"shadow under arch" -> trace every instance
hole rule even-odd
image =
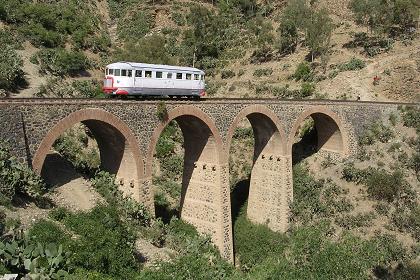
[[[213,121],[209,116],[197,107],[190,105],[180,106],[169,111],[166,119],[158,124],[153,133],[148,149],[148,153],[146,163],[146,177],[152,178],[152,166],[153,158],[158,140],[165,127],[172,121],[176,121],[182,132],[184,140],[184,167],[182,179],[182,186],[180,208],[180,214],[181,218],[195,226],[199,232],[210,234],[214,242],[219,248],[222,255],[231,260],[232,258],[231,246],[232,242],[231,235],[231,229],[225,226],[230,224],[230,220],[226,221],[226,217],[225,212],[230,211],[230,205],[228,200],[223,196],[229,196],[228,187],[225,174],[226,170],[222,163],[223,153],[223,142],[218,130]]]
[[[267,107],[262,105],[251,105],[240,111],[230,126],[227,137],[226,151],[225,155],[229,156],[233,136],[235,130],[242,119],[247,118],[250,123],[254,133],[254,151],[253,164],[251,172],[247,210],[247,217],[255,223],[266,224],[273,230],[278,231],[283,231],[287,230],[288,221],[287,219],[289,204],[292,199],[290,190],[292,187],[291,183],[290,158],[286,152],[287,139],[281,122],[274,112]]]
[[[289,135],[287,150],[291,155],[295,138],[301,124],[306,118],[311,117],[314,121],[317,134],[317,150],[322,150],[337,153],[344,157],[349,155],[349,143],[347,131],[345,129],[342,121],[339,115],[328,108],[323,106],[316,106],[308,109],[301,113],[294,123]]]
[[[137,139],[131,129],[121,120],[114,115],[102,109],[83,109],[72,113],[59,121],[50,129],[41,142],[33,157],[32,164],[33,169],[39,174],[41,174],[47,154],[48,154],[55,140],[64,132],[77,123],[82,123],[89,128],[97,142],[100,153],[101,165],[102,169],[116,175],[122,190],[127,195],[131,196],[139,202],[140,198],[139,182],[144,176],[143,158],[140,151]]]

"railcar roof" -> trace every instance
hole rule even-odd
[[[205,73],[201,70],[196,68],[190,67],[173,66],[169,65],[151,64],[144,63],[128,62],[120,61],[122,62],[118,62],[107,65],[106,67],[115,68],[113,67],[118,68],[127,67],[127,64],[128,65],[134,68],[140,68],[145,69],[143,68],[152,69],[173,70],[176,71],[197,72],[203,74]]]

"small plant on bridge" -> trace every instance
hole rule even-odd
[[[162,122],[166,121],[168,118],[168,112],[166,106],[166,104],[162,101],[160,101],[157,105],[157,109],[156,114],[159,120]]]

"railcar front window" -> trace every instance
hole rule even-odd
[[[135,77],[142,77],[142,71],[140,70],[136,70],[135,73]]]
[[[152,71],[145,71],[145,77],[148,78],[152,78]]]
[[[194,80],[199,80],[199,74],[194,74]]]
[[[121,76],[127,76],[127,70],[123,69],[121,71]]]
[[[127,75],[128,77],[132,77],[132,70],[127,70]]]
[[[177,73],[176,75],[176,79],[182,79],[182,73]]]
[[[186,79],[189,80],[191,80],[192,76],[192,74],[187,73],[186,75]]]
[[[114,69],[114,76],[120,76],[120,69]]]
[[[114,75],[114,69],[108,69],[108,75]]]
[[[160,72],[156,72],[156,78],[162,78],[163,77],[162,74],[164,73]]]
[[[172,73],[167,73],[167,79],[172,79]]]

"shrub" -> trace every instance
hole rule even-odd
[[[371,145],[377,140],[378,140],[383,143],[385,143],[389,141],[393,136],[394,138],[394,134],[390,127],[386,126],[381,123],[377,122],[373,124],[364,132],[358,142],[362,145]]]
[[[402,116],[404,125],[408,127],[412,127],[416,129],[417,133],[420,133],[420,109],[415,107],[407,107],[402,110]]]
[[[117,210],[119,214],[125,221],[137,226],[141,225],[145,226],[150,224],[151,217],[148,211],[144,205],[137,202],[131,197],[124,196],[122,192],[115,183],[115,176],[112,175],[104,171],[100,171],[95,174],[95,177],[91,179],[91,182],[94,187],[105,199],[109,204]]]
[[[302,83],[300,93],[300,97],[304,98],[307,97],[312,96],[315,92],[315,85],[313,83],[309,83],[305,82],[306,83]]]
[[[376,217],[375,216],[372,212],[368,213],[360,213],[353,215],[344,215],[335,219],[335,222],[340,226],[344,228],[349,230],[355,228],[363,227],[368,226],[371,224],[372,219]]]
[[[22,276],[27,275],[33,279],[59,279],[65,277],[68,273],[68,260],[70,253],[63,250],[62,245],[58,245],[54,243],[43,244],[34,242],[34,240],[27,236],[22,234],[22,232],[19,232],[13,236],[13,239],[4,243],[0,241],[0,257],[3,263],[9,270]]]
[[[134,243],[135,239],[134,235],[120,219],[118,212],[114,207],[97,206],[89,212],[72,214],[66,217],[63,222],[72,231],[79,236],[79,238],[73,248],[74,253],[71,259],[72,265],[90,270],[123,278],[139,268],[134,257]]]
[[[412,234],[415,239],[420,240],[420,207],[417,203],[412,209],[400,209],[393,214],[392,220],[393,222],[400,230],[408,232]]]
[[[230,70],[222,70],[221,73],[221,78],[224,79],[229,79],[233,77],[235,77],[235,75],[236,75],[234,71]]]
[[[251,56],[251,63],[255,64],[267,62],[271,61],[273,58],[273,51],[271,47],[267,45],[265,45],[253,51],[252,55]]]
[[[239,216],[234,226],[235,250],[238,255],[239,262],[242,270],[247,271],[251,269],[256,265],[257,265],[265,258],[271,255],[278,255],[282,254],[285,248],[287,237],[284,235],[272,231],[265,225],[258,225],[254,224],[247,219],[245,214],[247,205],[245,204],[242,208]]]
[[[57,138],[53,145],[55,151],[59,152],[62,156],[72,163],[75,168],[81,172],[87,174],[92,174],[99,168],[100,164],[100,158],[98,149],[91,147],[90,149],[88,146],[88,136],[86,133],[87,127],[80,125],[82,126],[72,128],[68,130],[63,134]]]
[[[253,74],[253,76],[258,77],[266,76],[270,76],[273,72],[272,68],[259,68],[261,69],[256,69]]]
[[[118,26],[118,34],[120,38],[124,40],[128,40],[134,38],[140,39],[141,38],[148,33],[153,26],[154,22],[153,23],[153,18],[148,12],[142,11],[136,11],[129,16],[129,18],[123,17],[119,19]],[[146,48],[146,46],[143,47]]]
[[[338,65],[338,69],[341,71],[350,71],[363,69],[366,65],[366,64],[363,60],[356,58],[352,57],[350,61],[346,63]]]
[[[64,49],[45,49],[39,51],[35,56],[36,60],[40,66],[40,71],[43,73],[50,73],[57,76],[67,76],[65,75],[75,76],[80,74],[80,72],[87,70],[89,67],[88,59],[82,52],[74,51],[67,51]]]
[[[369,195],[377,199],[383,200],[392,201],[396,198],[398,198],[403,190],[404,186],[403,175],[401,171],[394,171],[391,175],[384,170],[374,170],[366,179],[365,183],[367,187],[367,191]]]
[[[30,168],[23,164],[19,162],[13,157],[10,155],[9,151],[4,144],[0,142],[0,194],[7,200],[12,200],[17,193],[28,195],[32,197],[38,197],[46,191],[46,186],[39,175],[35,174]]]
[[[166,160],[161,161],[161,166],[164,171],[164,172],[163,176],[169,178],[178,177],[182,174],[183,168],[183,163],[184,161],[182,156],[180,155],[174,155],[170,157],[165,159]]]
[[[301,62],[297,67],[294,74],[293,73],[293,78],[297,81],[301,80],[305,81],[309,81],[311,80],[313,75],[312,72],[311,68],[309,64],[305,62]]]
[[[0,89],[13,90],[17,89],[24,79],[24,73],[22,69],[23,65],[23,62],[20,56],[15,51],[12,46],[0,44]]]

